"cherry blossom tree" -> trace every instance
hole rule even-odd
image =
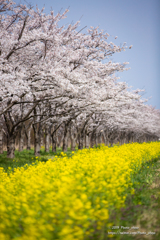
[[[98,28],[91,27],[85,34],[77,30],[79,22],[72,25],[59,27],[58,24],[60,20],[66,17],[67,10],[62,14],[58,13],[56,16],[52,10],[47,16],[44,12],[44,8],[33,10],[31,6],[17,5],[11,0],[0,0],[0,48],[0,152],[2,152],[2,129],[7,138],[7,156],[13,159],[16,134],[19,133],[19,150],[23,150],[23,140],[26,135],[29,149],[29,137],[26,130],[30,131],[32,126],[34,133],[34,143],[35,155],[40,155],[40,150],[41,140],[43,136],[42,126],[45,126],[45,134],[46,138],[45,145],[46,151],[49,151],[49,136],[51,133],[52,145],[52,149],[56,151],[56,142],[58,129],[63,130],[63,150],[66,151],[68,138],[70,136],[73,150],[75,147],[75,141],[77,141],[81,150],[84,144],[89,148],[89,135],[91,138],[92,146],[98,138],[101,143],[103,134],[103,139],[106,144],[112,143],[117,139],[126,137],[129,142],[131,137],[139,135],[136,139],[148,137],[155,139],[159,136],[159,125],[157,125],[160,115],[158,111],[144,104],[143,99],[141,101],[140,90],[135,91],[129,91],[128,86],[122,82],[118,82],[114,74],[118,71],[127,70],[126,65],[129,63],[114,63],[109,59],[114,53],[123,51],[127,48],[125,43],[120,47],[111,42],[108,42],[109,35]]]

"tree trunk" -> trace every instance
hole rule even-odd
[[[73,137],[71,137],[71,151],[75,151],[76,143],[75,138]]]
[[[3,134],[2,127],[0,127],[0,154],[3,154]]]
[[[40,143],[38,131],[35,131],[34,134],[34,152],[35,156],[40,156]]]
[[[101,144],[102,144],[102,135],[101,131],[98,135],[98,143]]]
[[[71,151],[75,151],[76,146],[76,142],[77,134],[74,132],[73,134],[72,131],[70,136],[71,142]]]
[[[50,125],[46,124],[45,129],[45,151],[48,152],[49,152],[49,126]]]
[[[93,148],[95,144],[95,132],[94,130],[91,134],[91,139],[90,140],[91,144],[91,148]]]
[[[71,145],[71,151],[75,151],[76,143],[77,133],[77,129],[76,129],[73,121],[70,125],[69,131],[69,135],[68,133],[70,139]]]
[[[38,129],[39,131],[38,127],[40,128],[42,126],[37,126],[39,125],[37,124],[35,125],[33,125],[34,135],[34,152],[35,156],[40,156],[40,135]]]
[[[15,146],[15,136],[13,135],[11,136],[7,136],[7,158],[14,158],[15,154],[14,156]]]
[[[67,152],[68,148],[68,136],[66,135],[63,140],[63,151],[66,152]]]
[[[98,136],[96,132],[95,134],[95,142],[96,148],[98,145]]]
[[[60,148],[61,147],[62,137],[62,135],[61,137],[58,133],[57,136],[57,141],[56,139],[57,143],[57,147]]]
[[[43,146],[44,144],[44,129],[42,129],[41,132],[41,136],[40,145]]]
[[[83,136],[84,135],[80,134],[79,139],[78,149],[83,149]]]
[[[103,131],[102,133],[105,146],[107,145],[107,140],[105,132]]]
[[[78,149],[83,149],[84,137],[84,131],[82,131],[81,133],[80,131],[79,140]]]
[[[63,151],[66,152],[67,152],[68,148],[68,136],[65,136],[63,140]]]
[[[19,152],[23,151],[24,143],[24,138],[25,136],[23,123],[19,133]]]
[[[57,140],[57,131],[56,131],[51,134],[52,148],[52,152],[56,152]],[[55,125],[55,127],[56,127],[56,126]]]
[[[89,135],[87,133],[85,136],[85,148],[89,148]]]
[[[56,141],[57,137],[56,136],[56,132],[51,136],[52,138],[52,152],[56,152],[56,148],[57,142]]]
[[[102,132],[104,140],[104,142],[105,146],[109,146],[108,132],[108,130]]]
[[[64,133],[63,144],[63,151],[66,152],[67,152],[68,146],[68,125],[65,125]]]
[[[27,150],[30,150],[31,148],[31,128],[29,128],[27,138]]]

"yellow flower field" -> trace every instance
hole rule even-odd
[[[160,157],[160,142],[153,142],[140,144],[136,143],[122,145],[109,148],[103,145],[99,148],[78,150],[70,159],[64,154],[63,158],[57,157],[52,160],[47,161],[46,163],[38,161],[30,166],[26,165],[24,167],[18,168],[8,174],[4,172],[3,168],[0,168],[1,185],[0,188],[1,223],[0,228],[0,240],[52,240],[57,239],[64,240],[78,240],[89,239],[95,229],[104,229],[112,223],[109,217],[112,210],[117,210],[125,206],[125,200],[128,193],[134,194],[134,189],[132,188],[131,175],[139,171],[142,163]]]

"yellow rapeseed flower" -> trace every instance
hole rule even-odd
[[[117,210],[125,206],[125,200],[127,196],[127,191],[134,195],[134,190],[132,185],[131,176],[136,173],[141,169],[142,164],[153,159],[160,157],[160,143],[156,142],[139,144],[135,143],[125,144],[121,146],[116,146],[109,148],[103,145],[98,149],[85,149],[75,152],[71,158],[68,158],[66,154],[62,152],[60,157],[56,157],[56,161],[49,160],[45,163],[38,160],[30,166],[26,165],[23,167],[14,169],[14,173],[10,169],[8,174],[0,167],[0,175],[1,181],[0,192],[3,198],[0,198],[1,212],[1,217],[0,236],[2,240],[9,240],[13,239],[20,240],[35,240],[39,239],[44,240],[50,240],[54,239],[61,240],[77,240],[90,239],[95,228],[100,230],[107,226],[111,226],[114,224],[110,220],[110,211]]]

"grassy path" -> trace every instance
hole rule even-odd
[[[133,235],[127,235],[121,234],[114,239],[130,240],[134,239],[135,240],[156,240],[160,239],[160,160],[145,164],[139,174],[135,177],[134,181],[139,183],[139,187],[135,187],[135,195],[129,196],[126,202],[127,207],[121,210],[120,231],[126,232],[128,231],[137,232]],[[125,226],[130,228],[135,227],[135,229],[125,231]]]

